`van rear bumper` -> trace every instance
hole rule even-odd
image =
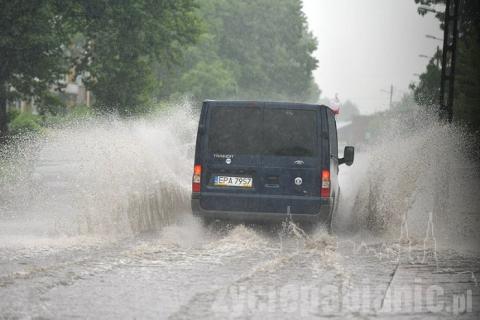
[[[269,212],[247,211],[208,210],[202,208],[200,202],[200,195],[192,195],[191,206],[193,215],[206,218],[236,221],[241,222],[278,222],[285,221],[289,216],[286,212]],[[322,199],[322,204],[319,208],[319,211],[315,213],[304,214],[300,213],[292,213],[290,216],[292,220],[296,222],[328,222],[332,213],[333,205],[333,199]]]

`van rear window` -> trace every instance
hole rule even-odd
[[[211,108],[210,124],[208,130],[208,147],[210,153],[246,155],[258,154],[261,149],[261,136],[262,110],[259,108],[240,108],[218,107],[216,108]]]
[[[265,109],[264,114],[264,145],[265,155],[290,156],[315,156],[316,126],[316,120],[315,111],[307,110],[275,109]]]
[[[208,145],[209,153],[244,155],[291,156],[314,156],[316,141],[316,112],[311,110],[273,109],[265,109],[263,114],[261,108],[222,107],[210,108],[210,121],[208,131]]]

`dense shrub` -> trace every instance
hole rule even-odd
[[[39,116],[34,115],[27,113],[21,113],[11,121],[9,125],[9,130],[12,135],[16,135],[25,133],[40,132],[41,130],[40,120],[41,120]]]

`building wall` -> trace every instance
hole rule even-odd
[[[49,91],[59,95],[67,107],[73,107],[77,105],[85,105],[90,106],[91,94],[86,88],[83,84],[81,76],[73,77],[74,72],[70,72],[70,73],[66,75],[64,81],[62,81],[66,86],[62,92],[59,92],[52,87]],[[33,98],[24,100],[20,99],[7,102],[7,110],[17,110],[21,112],[26,112],[34,114],[39,114],[38,106]]]

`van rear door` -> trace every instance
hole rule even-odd
[[[318,136],[320,115],[319,109],[299,106],[292,107],[286,104],[271,104],[267,103],[264,108],[263,119],[263,147],[261,161],[261,172],[263,183],[259,191],[263,195],[258,202],[259,210],[265,212],[287,212],[289,206],[291,213],[318,213],[318,204],[315,200],[309,201],[309,197],[319,197],[319,167],[321,166]]]
[[[207,191],[202,194],[201,203],[202,207],[208,210],[237,211],[258,211],[258,200],[256,196],[260,184],[259,168],[261,164],[260,150],[261,146],[263,107],[263,103],[245,105],[224,103],[220,105],[211,105],[207,112],[207,133],[204,138],[204,155],[205,177],[202,190]]]

